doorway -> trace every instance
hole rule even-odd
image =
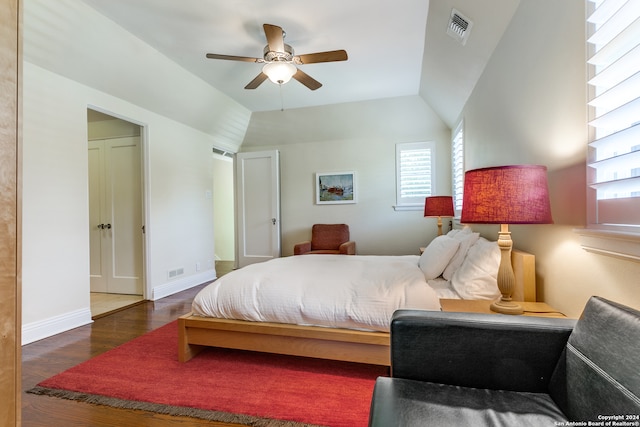
[[[144,298],[143,266],[144,262],[144,228],[141,142],[142,126],[88,108],[87,112],[88,134],[89,194],[90,274],[91,310],[93,319],[101,316],[141,302]]]
[[[233,174],[234,166],[234,157],[232,153],[213,147],[213,213],[215,262],[216,276],[219,277],[223,274],[233,269],[235,265],[235,215],[234,178]]]

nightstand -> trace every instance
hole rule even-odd
[[[491,301],[485,300],[470,300],[448,299],[440,299],[441,306],[443,311],[452,312],[466,312],[492,314],[498,314],[490,310]],[[559,318],[563,318],[567,316],[543,302],[518,302],[524,309],[524,316],[550,317]]]

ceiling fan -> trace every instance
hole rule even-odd
[[[292,47],[284,42],[285,33],[280,26],[265,24],[263,26],[267,41],[263,51],[263,57],[259,58],[208,53],[206,57],[212,59],[218,59],[260,63],[264,63],[261,73],[245,86],[245,89],[255,89],[267,79],[281,85],[289,81],[292,77],[310,89],[315,90],[320,88],[322,84],[298,68],[297,65],[326,62],[343,61],[348,59],[346,50],[338,50],[299,55],[295,55]]]

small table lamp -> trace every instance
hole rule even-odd
[[[427,198],[426,196],[424,210],[424,217],[437,217],[438,236],[442,235],[442,216],[449,217],[454,217],[453,199],[452,196],[432,196]]]
[[[484,168],[467,171],[465,175],[461,223],[501,224],[498,242],[501,252],[501,260],[497,278],[498,286],[502,295],[501,300],[490,305],[493,311],[508,314],[523,314],[523,308],[511,300],[515,284],[515,278],[511,263],[512,242],[508,228],[508,224],[546,224],[553,223],[550,206],[545,166],[531,165],[515,165]]]

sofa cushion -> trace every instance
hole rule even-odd
[[[568,341],[566,349],[550,382],[550,394],[571,420],[599,420],[601,415],[640,415],[640,324],[640,312],[625,306],[597,297],[592,297],[588,302]]]
[[[481,425],[492,426],[529,426],[534,427],[558,425],[567,419],[547,394],[469,388],[396,378],[379,377],[376,382],[369,420],[369,426],[446,426],[450,425],[476,427]]]

